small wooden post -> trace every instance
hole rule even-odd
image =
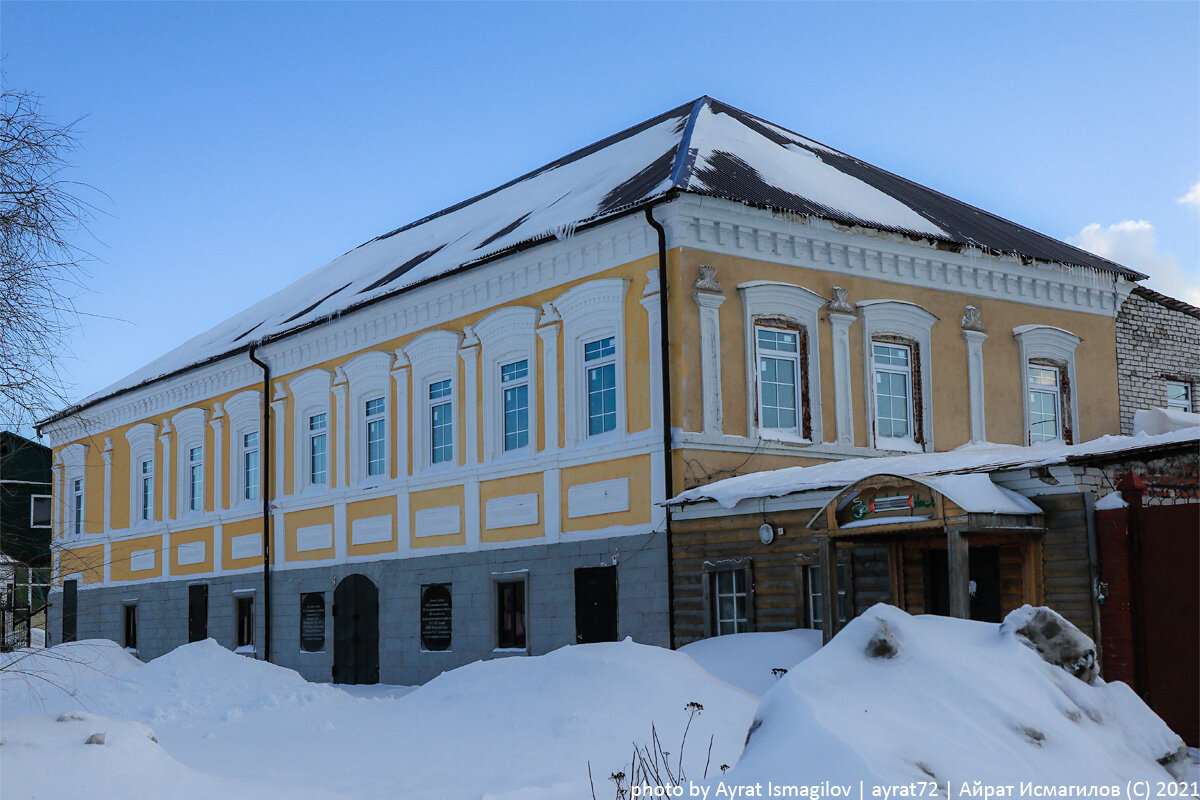
[[[837,560],[837,543],[833,538],[827,537],[819,541],[822,582],[821,590],[825,606],[823,618],[823,642],[828,643],[836,634],[840,628],[838,593]]]
[[[949,587],[949,598],[950,616],[965,619],[970,617],[969,572],[969,561],[968,544],[962,527],[957,525],[946,526]]]

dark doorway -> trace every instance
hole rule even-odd
[[[334,651],[333,682],[347,684],[376,684],[379,679],[379,666],[378,589],[371,580],[360,574],[353,574],[342,580],[336,587],[333,606],[334,626]]]
[[[617,572],[615,566],[580,568],[575,570],[576,643],[590,643],[616,641],[618,637]]]
[[[969,578],[974,588],[970,600],[970,618],[974,620],[999,623],[1002,619],[998,546],[970,546],[968,550]],[[945,616],[950,614],[948,562],[946,549],[931,549],[926,552],[925,565],[925,612]]]
[[[77,580],[65,580],[63,586],[63,601],[62,638],[63,642],[74,642],[77,638]]]
[[[207,628],[208,614],[208,584],[196,584],[188,586],[188,643],[197,642],[208,638]]]

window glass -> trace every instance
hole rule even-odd
[[[503,451],[517,450],[526,447],[529,442],[529,403],[528,360],[523,360],[501,366],[501,377],[503,412]]]
[[[1188,412],[1192,411],[1191,387],[1189,383],[1181,381],[1174,381],[1168,380],[1166,383],[1167,408]]]
[[[713,629],[715,635],[724,635],[748,631],[748,600],[746,570],[741,568],[713,572],[711,577],[713,606]]]
[[[822,629],[824,625],[824,604],[822,580],[822,570],[820,565],[809,565],[807,569],[809,626],[814,629]],[[838,586],[838,603],[839,621],[843,624],[848,621],[850,612],[848,591],[850,582],[850,572],[848,564],[838,564],[837,568]]]
[[[525,580],[502,582],[497,584],[497,601],[498,623],[497,647],[506,649],[515,648],[526,649]]]
[[[254,643],[254,597],[235,597],[236,605],[236,616],[235,620],[236,632],[236,647],[252,647]]]
[[[73,489],[72,508],[73,512],[72,531],[75,535],[81,535],[83,531],[83,519],[84,515],[83,510],[84,500],[82,479],[74,479],[72,485]]]
[[[142,460],[140,467],[140,517],[142,521],[150,521],[153,517],[153,501],[154,485],[153,460]]]
[[[203,507],[203,446],[189,448],[188,455],[188,473],[189,495],[188,508],[192,511],[200,511]]]
[[[875,409],[876,435],[883,438],[912,438],[911,355],[909,347],[875,342],[872,347],[874,367]]]
[[[1030,364],[1028,368],[1030,443],[1060,439],[1060,409],[1059,372],[1057,368]]]
[[[309,417],[309,482],[313,485],[325,484],[328,480],[328,459],[327,416],[324,412]]]
[[[617,406],[615,348],[615,336],[584,344],[584,357],[586,369],[587,411],[587,430],[589,436],[615,430],[617,421]]]
[[[124,647],[131,650],[137,650],[137,604],[129,604],[124,606]]]
[[[243,434],[242,441],[242,476],[243,498],[247,500],[253,500],[259,498],[259,436],[257,431]]]
[[[385,405],[382,397],[366,401],[365,408],[366,430],[366,471],[368,476],[382,475],[385,470],[386,436]]]
[[[453,427],[451,393],[451,381],[447,379],[430,384],[429,390],[430,404],[430,456],[432,465],[453,460]]]
[[[31,527],[49,527],[51,523],[52,507],[52,498],[49,496],[31,496]]]
[[[795,332],[766,328],[757,328],[756,332],[759,361],[759,414],[760,426],[765,429],[796,429],[797,423],[799,362],[798,357],[799,336]]]

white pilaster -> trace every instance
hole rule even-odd
[[[410,513],[409,495],[407,489],[403,487],[397,492],[397,513],[396,520],[397,542],[397,550],[399,557],[406,557],[410,554],[411,548]]]
[[[104,464],[103,509],[103,529],[105,533],[112,531],[111,518],[112,468],[113,446],[111,437],[104,437],[102,456]]]
[[[703,430],[705,434],[719,435],[723,432],[722,415],[720,337],[719,309],[726,298],[721,294],[697,291],[692,294],[700,310],[701,377],[703,400]],[[816,433],[813,439],[818,440]]]
[[[397,475],[402,479],[410,474],[410,465],[408,435],[410,422],[409,417],[409,378],[411,370],[408,359],[402,350],[397,350],[391,371],[395,387],[395,418],[394,455]],[[407,530],[406,516],[403,529]]]
[[[647,270],[647,282],[640,302],[647,314],[647,329],[649,350],[650,424],[651,430],[662,431],[662,375],[661,352],[661,313],[659,293],[658,269]]]
[[[546,540],[550,543],[558,542],[561,538],[561,494],[560,469],[546,469],[543,473],[544,486],[543,490],[544,506],[542,510]]]
[[[64,468],[60,457],[56,454],[53,459],[52,470],[52,538],[57,539],[65,539],[66,523],[66,495],[64,487]],[[59,574],[56,569],[55,575]]]
[[[988,336],[981,321],[979,310],[973,306],[967,306],[967,312],[962,321],[962,334],[966,342],[967,350],[968,384],[970,431],[971,443],[986,442],[985,391],[982,346]]]
[[[854,445],[853,404],[853,384],[850,365],[850,340],[849,329],[856,319],[855,314],[831,311],[828,315],[832,331],[832,349],[835,401],[836,440],[838,445],[849,447]]]
[[[480,349],[478,340],[468,328],[464,347],[459,350],[459,355],[464,363],[464,380],[461,395],[464,412],[464,446],[463,463],[468,465],[479,463],[478,433],[480,410],[477,390],[479,377],[478,362]]]
[[[542,419],[544,423],[545,450],[556,450],[559,445],[559,393],[558,344],[561,318],[553,307],[548,303],[543,305],[542,314],[537,328],[537,332],[542,341],[542,381],[544,401]]]
[[[344,487],[349,485],[347,449],[353,425],[347,416],[347,410],[348,380],[343,369],[339,366],[335,371],[335,379],[332,387],[335,403],[336,426],[334,430],[335,454],[337,477],[336,485]]]
[[[287,394],[282,382],[275,384],[273,396],[270,404],[273,418],[271,427],[274,450],[273,457],[274,471],[272,499],[280,498],[286,494],[285,475],[285,450]]]
[[[226,505],[223,500],[224,446],[224,420],[225,416],[222,402],[218,402],[214,406],[213,414],[209,421],[214,433],[213,488],[214,494],[213,508],[218,511],[224,509]]]
[[[171,571],[172,561],[172,533],[168,530],[163,532],[163,546],[160,555],[162,559],[162,573],[164,577],[170,577],[172,573]]]
[[[214,527],[214,532],[212,541],[213,555],[213,569],[215,574],[220,574],[224,570],[223,561],[223,542],[224,538],[223,529],[223,523],[217,522]]]
[[[334,545],[334,559],[339,562],[345,561],[348,553],[348,539],[347,506],[345,501],[340,500],[334,503],[333,541]]]
[[[480,486],[477,478],[470,478],[465,482],[464,491],[465,544],[468,551],[474,551],[479,549],[481,540],[480,521]]]
[[[159,439],[163,454],[160,482],[161,488],[161,495],[158,515],[160,520],[165,521],[171,519],[171,488],[173,484],[172,472],[171,437],[173,429],[169,421],[164,420]]]

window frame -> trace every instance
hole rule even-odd
[[[123,648],[135,654],[138,650],[138,602],[124,602],[123,607],[123,615],[122,619],[123,629]]]
[[[1026,446],[1032,443],[1032,419],[1028,369],[1031,364],[1041,366],[1053,366],[1059,369],[1059,416],[1058,427],[1059,437],[1056,441],[1071,444],[1080,440],[1077,426],[1079,422],[1076,373],[1075,369],[1076,351],[1081,338],[1070,332],[1050,325],[1020,325],[1012,329],[1013,337],[1017,339],[1023,416],[1023,442]]]
[[[330,484],[330,413],[326,411],[319,411],[303,416],[304,442],[305,485],[310,488],[328,488]],[[317,480],[318,472],[316,468],[317,455],[316,443],[320,439],[322,450],[319,454],[323,460],[321,472],[322,480]],[[319,418],[321,427],[314,427],[314,423]]]
[[[755,420],[757,429],[763,438],[777,438],[783,435],[789,435],[807,441],[811,440],[811,416],[808,397],[809,393],[808,376],[805,368],[807,360],[807,337],[803,327],[784,319],[765,317],[756,317],[752,328],[754,355],[755,377],[753,382],[756,396]],[[789,362],[792,366],[792,377],[793,411],[796,423],[790,427],[765,425],[763,362],[766,358]],[[771,355],[765,355],[760,338],[762,332],[790,335],[796,338],[796,350],[791,356],[782,351],[771,351]]]
[[[42,529],[52,527],[53,517],[53,496],[50,494],[30,494],[30,528]],[[36,524],[35,508],[37,500],[44,500],[47,507],[46,524]]]
[[[234,636],[235,652],[254,652],[256,648],[255,639],[256,616],[255,597],[254,593],[235,593],[233,597],[234,601]],[[248,609],[248,613],[243,614],[243,609]]]
[[[500,424],[501,451],[506,457],[529,451],[534,440],[534,432],[532,428],[532,403],[533,369],[528,358],[520,358],[499,365],[500,399],[499,414]],[[510,447],[508,442],[510,434],[508,426],[509,419],[508,396],[510,392],[515,392],[524,388],[524,404],[523,409],[518,409],[517,413],[523,410],[524,418],[524,431],[518,429],[512,433],[519,438],[522,432],[525,438],[524,442]],[[525,364],[525,370],[523,374],[506,378],[504,372],[506,368],[513,367],[519,364]]]
[[[249,431],[239,431],[235,434],[238,439],[238,503],[251,503],[259,500],[262,494],[263,468],[261,432],[257,428]],[[247,459],[252,453],[254,457],[254,479],[251,483],[250,468]],[[255,439],[253,447],[247,446],[246,439],[253,435]]]
[[[900,337],[876,336],[871,343],[870,369],[872,384],[876,388],[872,395],[872,429],[875,433],[877,442],[881,442],[885,449],[912,449],[918,446],[920,433],[917,427],[917,413],[919,382],[919,357],[914,343],[907,341],[895,341]],[[878,377],[881,373],[893,375],[900,375],[904,378],[906,394],[905,401],[907,436],[883,436],[878,433],[880,425],[880,398],[878,390]],[[905,365],[883,364],[876,361],[876,350],[879,346],[905,350],[907,357]],[[896,420],[895,416],[887,419]]]
[[[871,299],[857,302],[863,335],[863,378],[868,446],[879,450],[905,452],[931,452],[935,449],[931,399],[933,395],[932,370],[932,342],[931,331],[938,318],[917,304],[907,301],[888,299]],[[876,429],[875,377],[873,347],[875,341],[891,344],[904,344],[910,346],[910,396],[911,416],[910,437],[880,437]]]
[[[530,646],[529,621],[529,577],[526,573],[518,576],[495,576],[493,581],[495,588],[493,595],[495,599],[494,629],[495,635],[495,652],[529,652]],[[520,611],[514,611],[514,622],[519,617],[521,630],[519,642],[516,629],[512,631],[513,638],[510,644],[505,641],[505,611],[504,594],[507,587],[512,587],[520,585],[521,589],[512,591],[512,598],[519,599]]]
[[[752,600],[748,570],[744,567],[731,567],[714,569],[709,574],[711,604],[710,628],[713,636],[733,635],[752,631],[751,620],[753,616],[750,609]],[[733,604],[733,616],[727,619],[722,617],[722,597],[731,597]],[[725,593],[721,592],[721,577],[729,575],[733,585],[730,592]],[[739,615],[737,605],[739,597],[745,604],[744,613]],[[734,629],[726,632],[721,628],[727,621]],[[741,582],[740,592],[737,584],[739,577]]]
[[[69,478],[72,487],[69,496],[71,500],[70,513],[70,538],[81,538],[86,531],[86,482],[84,476]]]
[[[148,524],[153,522],[155,513],[154,504],[155,469],[154,458],[143,458],[137,460],[138,465],[136,490],[137,494],[138,524]],[[151,466],[149,472],[145,469],[147,464]]]
[[[1024,390],[1027,397],[1028,409],[1028,425],[1027,436],[1029,444],[1063,441],[1063,381],[1062,368],[1052,363],[1045,363],[1045,359],[1034,359],[1026,364]],[[1033,426],[1040,423],[1034,423],[1034,410],[1033,394],[1049,395],[1052,399],[1054,433],[1052,437],[1035,438]],[[1053,372],[1054,385],[1034,384],[1032,374],[1035,369]]]
[[[616,335],[610,335],[582,341],[583,388],[582,389],[584,420],[583,434],[586,439],[595,439],[599,437],[609,437],[617,431],[620,420],[618,410],[621,404],[618,393],[619,389]],[[611,413],[612,426],[592,433],[592,396],[591,381],[592,373],[608,369],[612,370],[612,386],[600,389],[602,393],[613,392],[614,407]],[[602,345],[611,340],[611,350],[589,357],[587,353],[588,348],[593,345]],[[602,408],[598,416],[602,419],[611,415]]]
[[[363,400],[359,400],[358,405],[363,416],[362,430],[363,434],[363,451],[360,466],[366,479],[379,479],[386,478],[389,472],[388,408],[387,398],[381,393],[372,395]],[[380,434],[378,442],[381,451],[378,460],[372,458],[372,434],[375,426],[379,426]],[[378,410],[374,412],[370,410],[373,403],[379,403]],[[373,467],[378,462],[378,471],[372,471]]]
[[[1190,381],[1179,379],[1167,378],[1163,380],[1166,393],[1166,403],[1163,408],[1182,411],[1189,413],[1194,413],[1195,408],[1192,383]],[[1170,395],[1170,390],[1172,386],[1182,387],[1184,394],[1182,399],[1183,405],[1172,404],[1172,399]]]
[[[185,449],[187,453],[185,478],[187,489],[186,497],[187,513],[197,514],[205,512],[205,471],[206,465],[205,448],[203,443],[191,445]]]
[[[426,450],[425,454],[426,460],[431,468],[444,469],[454,466],[457,462],[456,418],[455,381],[453,375],[428,381],[424,385],[425,412],[424,418]],[[442,445],[435,444],[435,432],[438,427],[447,427],[449,431],[449,443]],[[436,410],[443,407],[448,408],[447,417],[443,425],[439,426],[434,417]],[[442,458],[437,457],[438,448],[448,448],[448,453]],[[435,386],[440,393],[443,384],[445,384],[445,393],[434,396]]]
[[[805,619],[810,629],[823,630],[824,612],[818,617],[814,610],[814,598],[822,598],[822,608],[826,607],[823,601],[823,587],[820,575],[821,563],[804,565],[805,595]],[[851,563],[839,561],[836,566],[838,571],[838,594],[839,630],[853,617],[853,594],[850,588],[853,578]]]

